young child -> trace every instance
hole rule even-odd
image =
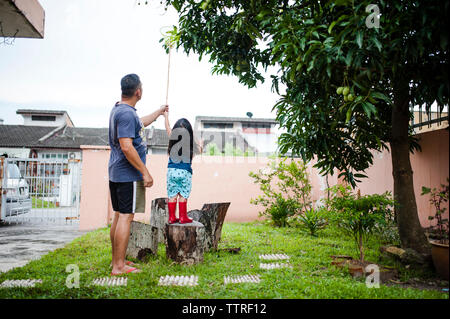
[[[165,126],[169,139],[169,143],[168,150],[169,158],[167,176],[167,191],[169,200],[168,204],[169,216],[169,225],[178,222],[182,224],[191,223],[192,219],[188,218],[187,213],[187,201],[190,195],[192,184],[192,159],[195,152],[203,150],[201,146],[194,142],[193,130],[189,121],[183,118],[178,120],[171,130],[168,117],[168,112],[165,112]],[[179,220],[175,215],[177,200],[179,205]]]

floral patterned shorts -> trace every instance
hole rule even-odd
[[[191,190],[192,184],[192,174],[184,169],[172,168],[168,168],[167,175],[167,193],[169,198],[175,197],[178,193],[185,198],[189,198]]]

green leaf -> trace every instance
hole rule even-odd
[[[350,106],[346,113],[346,123],[345,121],[346,125],[350,120],[352,115],[353,108],[351,107]]]
[[[362,105],[363,108],[368,117],[370,118],[372,113],[376,114],[375,113],[377,112],[375,106],[372,104],[368,102],[363,102]]]
[[[331,34],[332,30],[338,21],[333,21],[330,25],[328,29],[328,33]]]
[[[382,45],[376,37],[373,37],[372,40],[376,47],[377,47],[379,51],[380,53],[382,49]]]
[[[421,195],[423,195],[431,193],[431,189],[424,186],[422,186],[422,191]]]
[[[371,92],[371,97],[378,99],[384,100],[387,104],[391,105],[392,103],[392,101],[384,94],[383,93],[374,91],[375,92]]]
[[[359,48],[362,48],[363,40],[363,32],[362,30],[358,30],[356,36],[356,41],[358,45]]]

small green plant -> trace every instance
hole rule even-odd
[[[281,195],[276,199],[274,204],[270,206],[266,213],[270,218],[273,224],[278,227],[284,227],[289,226],[288,219],[295,214],[296,210],[296,206],[292,199],[284,199]]]
[[[244,156],[247,157],[251,157],[255,156],[255,152],[250,149],[248,149],[244,152]]]
[[[218,155],[222,155],[222,154],[217,144],[213,143],[210,143],[206,145],[206,147],[205,154],[208,155],[213,156]]]
[[[254,183],[259,184],[261,190],[263,194],[254,199],[249,202],[256,205],[261,205],[265,208],[263,212],[260,212],[260,216],[265,216],[271,219],[274,225],[279,226],[288,226],[288,218],[297,214],[301,214],[311,207],[310,193],[312,189],[306,169],[306,165],[302,162],[292,160],[288,163],[287,158],[276,158],[270,162],[268,166],[260,170],[256,173],[250,171],[249,176],[254,179]]]
[[[238,146],[234,147],[232,143],[226,142],[224,148],[224,155],[229,156],[243,156],[244,153],[243,152]]]
[[[326,215],[326,209],[322,208],[317,209],[312,208],[308,209],[302,214],[293,217],[292,220],[294,222],[300,227],[306,229],[310,235],[316,237],[318,231],[322,229],[327,225],[327,221],[325,217]]]
[[[435,216],[428,216],[429,220],[436,220],[436,224],[434,228],[436,228],[438,232],[439,238],[439,242],[443,244],[448,244],[449,238],[449,222],[448,218],[443,218],[446,208],[442,205],[449,200],[449,180],[447,177],[447,185],[441,184],[441,189],[432,188],[434,189],[428,188],[423,186],[421,195],[430,194],[430,203],[434,206],[435,210]]]
[[[364,257],[365,243],[370,235],[380,231],[393,217],[393,211],[394,201],[390,193],[368,195],[362,196],[359,194],[352,194],[349,186],[345,187],[340,184],[331,188],[332,196],[330,199],[330,206],[333,211],[330,217],[337,225],[354,238],[359,255],[360,261],[364,263]]]

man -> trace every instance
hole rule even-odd
[[[136,112],[136,104],[141,99],[143,90],[141,81],[136,74],[130,74],[123,77],[121,81],[122,96],[121,101],[116,103],[111,112],[109,126],[109,143],[111,150],[109,164],[109,184],[112,204],[114,212],[114,217],[111,225],[110,236],[112,247],[112,275],[140,272],[137,268],[131,267],[132,263],[125,260],[126,251],[130,234],[130,226],[135,213],[144,213],[145,207],[145,188],[153,186],[153,179],[145,165],[147,149],[146,140],[144,133],[144,128],[153,122],[169,108],[166,104],[154,112],[139,119]]]

